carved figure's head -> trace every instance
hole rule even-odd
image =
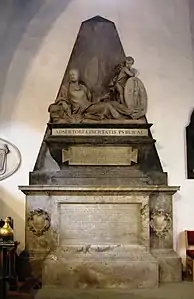
[[[76,69],[71,69],[69,72],[69,81],[72,82],[77,82],[79,79],[79,71]]]
[[[125,65],[127,68],[131,68],[134,63],[134,58],[130,56],[128,57],[126,57],[125,64]]]

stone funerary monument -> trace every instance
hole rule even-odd
[[[181,280],[181,261],[173,250],[173,232],[172,195],[180,188],[168,186],[167,175],[162,168],[150,130],[151,124],[146,120],[147,95],[144,85],[137,75],[137,70],[133,68],[135,60],[131,57],[126,57],[116,30],[114,23],[98,16],[82,23],[71,57],[56,99],[48,108],[50,117],[47,128],[34,169],[30,174],[30,186],[20,186],[20,190],[26,194],[26,246],[29,252],[30,260],[35,275],[41,275],[43,287],[50,285],[72,288],[121,288],[154,287],[160,282],[173,282]]]

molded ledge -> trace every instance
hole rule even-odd
[[[106,186],[108,187],[102,186],[64,186],[42,185],[31,185],[29,186],[19,186],[19,190],[20,190],[25,194],[27,195],[31,193],[47,193],[52,194],[57,192],[58,193],[80,192],[102,193],[107,192],[112,193],[119,192],[132,193],[141,192],[146,193],[161,192],[165,192],[172,195],[177,192],[181,188],[178,186],[160,186],[156,185],[142,186],[124,186],[112,187]]]

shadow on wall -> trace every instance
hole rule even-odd
[[[13,75],[12,86],[14,97],[16,99],[22,83],[25,77],[26,71],[31,61],[40,47],[43,40],[52,25],[63,12],[72,0],[27,0],[7,0],[5,1],[0,1],[0,71],[0,112],[1,110],[1,101],[6,81],[7,74],[16,50],[30,22],[35,18],[41,21],[41,26],[35,33],[37,38],[32,41],[26,51],[22,65],[18,65],[17,69]],[[14,109],[14,99],[11,97],[6,99],[6,108],[1,118],[1,122],[9,120]]]
[[[3,219],[7,216],[9,216],[13,218],[14,222],[14,240],[20,242],[19,248],[22,250],[24,248],[25,244],[25,225],[24,221],[25,217],[25,206],[23,201],[21,201],[21,198],[17,198],[10,193],[5,189],[1,187],[0,192],[0,219],[3,218]],[[4,198],[6,198],[8,202],[5,202]]]

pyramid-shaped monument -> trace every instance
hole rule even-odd
[[[148,99],[146,89],[137,74],[138,64],[133,57],[125,55],[114,23],[99,16],[97,16],[82,23],[66,70],[57,96],[49,106],[48,125],[34,169],[30,174],[30,185],[19,187],[26,195],[26,243],[34,273],[41,275],[43,286],[58,285],[67,288],[94,288],[153,287],[158,285],[159,281],[181,281],[181,264],[180,259],[173,250],[172,229],[173,225],[172,196],[179,188],[168,186],[167,175],[162,168],[150,130],[151,125],[146,118]]]

